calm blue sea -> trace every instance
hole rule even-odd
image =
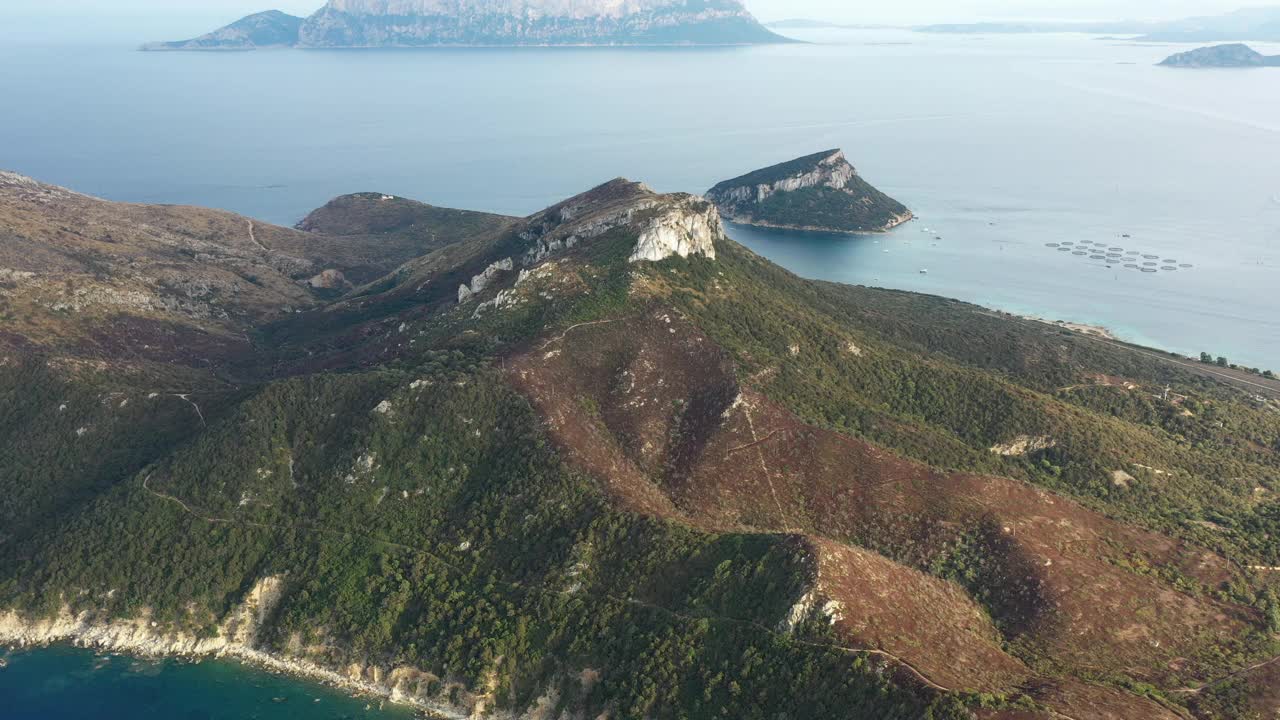
[[[799,274],[941,294],[1019,312],[1106,325],[1128,339],[1194,354],[1204,349],[1242,363],[1280,368],[1280,162],[1280,70],[1176,71],[1152,66],[1176,48],[1073,36],[936,36],[897,31],[824,31],[805,35],[814,44],[763,48],[666,50],[560,49],[385,51],[282,51],[218,54],[144,54],[123,45],[6,46],[0,50],[0,166],[115,200],[213,205],[288,225],[336,194],[374,189],[444,205],[524,215],[617,175],[640,179],[661,190],[703,191],[715,182],[767,164],[830,147],[843,147],[866,177],[916,210],[923,219],[885,238],[838,238],[735,230],[735,237]],[[1046,245],[1089,242],[1086,256]],[[1158,263],[1153,273],[1122,267],[1131,259]]]
[[[7,655],[0,647],[0,658],[7,659],[7,666],[0,669],[0,718],[11,720],[407,720],[415,715],[409,710],[388,705],[381,710],[377,700],[355,699],[324,687],[277,676],[232,663],[216,662],[191,663],[141,660],[68,648],[53,648]]]

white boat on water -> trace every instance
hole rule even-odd
[[[926,275],[930,272],[926,269],[922,269],[918,272],[922,275]]]

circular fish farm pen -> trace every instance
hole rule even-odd
[[[1190,269],[1194,266],[1189,263],[1179,263],[1176,259],[1164,258],[1158,254],[1147,254],[1140,250],[1127,250],[1123,247],[1113,246],[1108,242],[1102,242],[1091,240],[1077,240],[1071,241],[1045,242],[1044,246],[1062,253],[1066,253],[1093,261],[1101,261],[1108,268],[1114,267],[1140,271],[1144,273],[1156,274],[1160,272],[1175,272],[1181,269]]]

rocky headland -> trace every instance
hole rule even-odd
[[[877,189],[862,178],[839,149],[818,153],[766,168],[720,183],[707,192],[706,197],[716,204],[723,216],[731,222],[764,227],[837,233],[886,231],[913,219],[913,215],[907,207]]]

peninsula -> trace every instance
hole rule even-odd
[[[849,233],[885,231],[911,220],[914,216],[907,207],[877,189],[860,177],[841,150],[836,149],[814,154],[759,170],[719,183],[706,194],[730,222],[749,225],[811,231]]]
[[[479,720],[570,718],[894,720],[1218,720],[1278,715],[1280,608],[1272,570],[1280,565],[1280,404],[1263,396],[1271,380],[1239,378],[1148,350],[934,296],[803,280],[734,242],[708,199],[616,179],[521,218],[454,210],[375,191],[336,198],[292,229],[218,210],[114,203],[0,171],[0,647],[71,643],[134,655],[228,657],[410,704],[437,717]],[[831,203],[883,205],[860,222],[883,228],[907,211],[861,186],[841,153],[831,150],[731,184],[774,197],[823,187]]]

